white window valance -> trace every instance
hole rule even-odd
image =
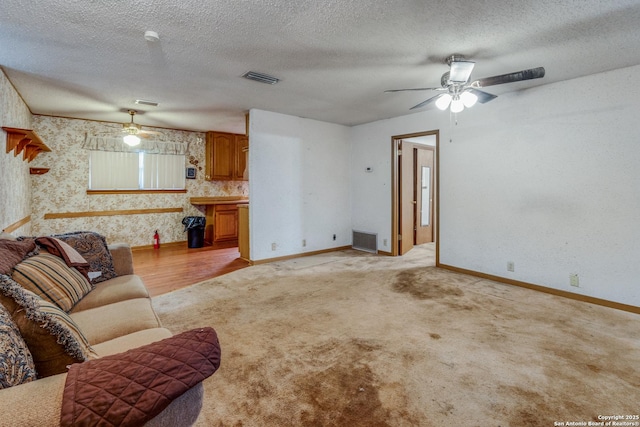
[[[123,152],[141,152],[153,154],[187,155],[189,151],[189,143],[173,142],[168,142],[153,140],[142,139],[139,145],[132,147],[124,143],[122,137],[114,137],[92,136],[86,135],[82,148],[89,150],[98,151]]]

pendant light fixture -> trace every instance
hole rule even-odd
[[[133,118],[136,113],[136,110],[129,110],[130,118],[130,123],[126,124],[123,124],[123,131],[127,134],[123,138],[124,143],[132,147],[138,145],[141,141],[138,135],[141,130],[140,126],[134,123]]]

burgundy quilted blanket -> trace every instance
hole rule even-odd
[[[70,366],[65,386],[61,414],[61,426],[140,426],[156,416],[174,400],[192,387],[213,374],[220,365],[220,348],[216,332],[209,327],[184,332],[164,340],[118,354],[76,364]]]

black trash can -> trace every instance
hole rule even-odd
[[[204,238],[206,221],[206,217],[194,216],[188,216],[183,218],[182,223],[185,227],[183,230],[188,232],[188,248],[200,248],[204,246]]]

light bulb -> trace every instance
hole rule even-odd
[[[478,98],[474,93],[468,91],[464,91],[460,96],[460,100],[461,99],[465,107],[469,108],[473,106],[477,102]]]
[[[135,135],[129,134],[130,135],[126,135],[123,137],[123,141],[128,145],[131,146],[135,146],[139,144],[140,143],[140,139],[139,137]]]
[[[441,110],[446,110],[451,102],[452,98],[450,94],[443,94],[436,100],[435,105]]]
[[[452,101],[451,104],[451,112],[454,113],[458,113],[464,110],[464,105],[460,98],[456,96]]]

